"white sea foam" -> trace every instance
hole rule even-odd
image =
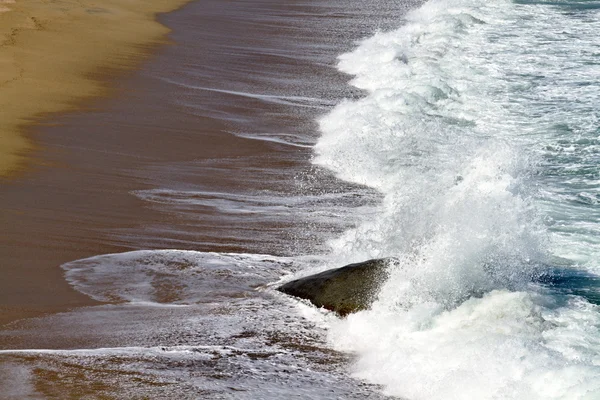
[[[7,398],[36,397],[36,383],[42,379],[50,390],[57,390],[63,397],[87,388],[97,396],[198,399],[197,398],[231,399],[282,398],[292,395],[308,399],[339,398],[350,399],[382,399],[368,385],[358,384],[338,367],[345,362],[345,355],[331,351],[325,343],[323,322],[311,323],[296,314],[307,316],[318,322],[320,314],[313,308],[301,303],[291,303],[282,293],[274,293],[264,284],[274,281],[284,273],[305,268],[318,261],[314,256],[302,260],[254,254],[211,253],[175,250],[150,250],[97,256],[64,265],[69,282],[78,290],[98,300],[113,303],[78,309],[45,317],[23,321],[3,333],[18,339],[0,353],[0,384],[3,377],[17,379],[20,385]],[[63,382],[80,376],[83,370],[86,378],[74,390]],[[60,385],[45,381],[43,377],[55,374],[61,377]],[[26,345],[33,340],[37,348]]]
[[[301,96],[279,95],[260,93],[254,93],[222,89],[192,85],[170,79],[163,78],[163,80],[176,85],[190,89],[204,91],[226,94],[254,99],[270,103],[285,105],[290,105],[298,107],[304,107],[322,109],[332,105],[331,101],[326,99]],[[188,106],[193,107],[198,106],[195,104],[187,104]]]
[[[360,313],[333,324],[331,334],[337,349],[356,352],[361,356],[354,367],[357,376],[386,386],[386,393],[412,399],[594,399],[600,392],[600,342],[598,335],[600,320],[597,307],[574,299],[561,306],[549,304],[550,298],[526,292],[493,291],[480,298],[471,298],[453,310],[445,310],[436,303],[423,303],[406,311],[390,311],[380,306],[368,313]]]
[[[230,132],[234,135],[243,138],[262,141],[288,146],[303,148],[312,148],[312,143],[307,141],[309,138],[283,133],[260,133],[238,132]]]
[[[176,250],[147,250],[125,253],[101,255],[64,264],[66,279],[79,291],[99,301],[110,302],[125,302],[137,304],[173,306],[215,301],[219,298],[238,297],[245,291],[251,291],[257,286],[271,281],[283,271],[291,268],[292,261],[288,258],[264,255],[228,253],[210,253]]]
[[[333,347],[358,354],[353,370],[356,376],[384,386],[386,393],[410,399],[600,399],[600,316],[598,307],[577,296],[566,296],[533,283],[555,255],[593,271],[600,246],[595,238],[600,226],[596,211],[585,205],[594,203],[594,174],[585,171],[599,159],[592,140],[597,140],[592,111],[600,99],[594,81],[596,31],[600,28],[595,10],[577,10],[577,4],[514,3],[506,0],[433,0],[408,15],[402,28],[363,40],[355,51],[340,56],[339,69],[354,76],[352,84],[368,92],[364,99],[343,102],[320,121],[322,136],[315,147],[315,162],[334,171],[340,178],[374,187],[385,195],[379,215],[331,242],[333,253],[340,263],[382,256],[398,257],[373,308],[331,324],[330,341]],[[579,143],[584,149],[579,159],[559,158]],[[561,137],[558,131],[562,122],[579,134]],[[549,210],[562,225],[548,226]],[[574,206],[559,195],[575,197],[579,202]],[[567,149],[551,153],[552,145]]]

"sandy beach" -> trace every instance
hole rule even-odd
[[[0,322],[6,322],[20,317],[37,315],[41,312],[55,309],[56,305],[89,304],[89,299],[65,288],[58,266],[68,258],[62,248],[73,248],[65,243],[57,248],[50,249],[36,240],[36,234],[60,240],[53,233],[52,223],[32,209],[22,209],[23,201],[12,198],[10,188],[17,183],[16,176],[27,179],[36,179],[37,175],[27,175],[33,166],[49,163],[38,156],[43,150],[39,142],[31,137],[34,127],[47,120],[53,114],[81,108],[86,99],[106,95],[114,88],[114,77],[137,66],[157,45],[166,43],[166,35],[170,30],[156,21],[156,14],[173,10],[186,2],[179,0],[168,1],[98,2],[65,1],[55,2],[22,0],[2,2],[0,12],[0,160],[0,175],[3,184],[1,221],[4,228],[1,245],[3,280]],[[48,186],[42,183],[23,197],[38,202],[48,197]],[[49,276],[44,275],[45,266],[51,266]],[[68,203],[56,206],[65,212]],[[38,253],[38,248],[47,248],[46,252]]]
[[[296,244],[283,247],[299,253],[319,244],[321,235],[341,227],[312,225],[308,230],[304,219],[255,221],[207,209],[195,210],[173,219],[174,210],[159,204],[151,205],[131,193],[163,185],[197,185],[216,192],[271,191],[275,189],[290,193],[319,192],[325,190],[312,183],[309,148],[244,137],[244,130],[277,134],[282,131],[308,145],[317,138],[314,118],[342,97],[357,95],[343,85],[345,78],[332,69],[340,39],[349,32],[333,30],[325,39],[305,31],[321,17],[315,12],[312,23],[299,19],[296,26],[258,24],[261,6],[270,12],[294,12],[294,8],[267,3],[258,7],[252,2],[235,3],[225,8],[213,2],[187,13],[175,14],[172,23],[191,27],[182,34],[174,31],[172,41],[187,45],[155,47],[157,43],[165,43],[167,28],[151,19],[153,12],[169,8],[144,4],[145,13],[132,13],[135,3],[117,12],[119,1],[104,4],[112,13],[90,13],[70,3],[60,4],[68,10],[64,15],[46,3],[33,13],[38,16],[48,5],[48,28],[54,16],[59,27],[47,31],[27,31],[17,36],[32,41],[26,48],[10,45],[10,55],[39,76],[35,79],[19,79],[3,88],[0,100],[6,102],[3,140],[22,143],[21,150],[2,145],[6,174],[18,165],[31,167],[15,177],[2,180],[0,223],[4,226],[0,248],[3,278],[0,284],[0,323],[95,302],[72,289],[64,279],[60,264],[93,255],[143,248],[173,248],[214,251],[258,252],[281,252],[281,243],[287,240]],[[325,90],[322,81],[311,79],[317,73],[327,84],[325,103],[299,107],[294,103],[279,104],[240,94],[247,86],[284,95],[291,90],[307,98]],[[194,85],[202,87],[240,88],[233,91],[196,90],[172,84],[169,79],[188,79],[184,68],[180,73],[172,66],[189,64],[202,67],[202,76],[193,76]],[[116,70],[140,65],[140,57],[152,48],[161,50],[161,56],[137,74],[118,74]],[[13,10],[0,15],[14,24],[27,18],[35,2],[9,4]],[[190,96],[201,109],[190,110],[179,103]],[[120,28],[104,35],[105,17]],[[39,57],[46,57],[55,68],[37,68]],[[84,29],[77,42],[67,29]],[[89,29],[79,26],[98,16],[99,20]],[[111,92],[116,95],[92,101],[92,96]],[[352,35],[359,38],[362,28],[358,20]],[[49,112],[69,111],[62,116],[49,117]],[[311,46],[324,41],[313,55]],[[290,48],[290,37],[301,34]],[[255,171],[263,171],[270,179],[263,179]],[[232,43],[239,44],[235,51],[228,50]],[[290,81],[271,80],[279,75]],[[298,61],[290,62],[290,55],[299,56]],[[49,44],[65,42],[62,48]]]
[[[170,11],[184,4],[184,0],[156,1],[106,1],[99,3],[95,1],[72,1],[50,2],[39,0],[22,0],[18,1],[3,1],[0,5],[0,176],[5,176],[27,166],[27,155],[36,145],[27,135],[27,127],[50,113],[61,112],[76,108],[86,98],[106,94],[106,79],[99,79],[99,72],[113,73],[134,67],[149,50],[158,43],[164,42],[168,29],[154,20],[157,13]]]
[[[344,84],[349,79],[334,68],[337,55],[374,28],[362,16],[363,2],[336,6],[327,1],[281,3],[275,0],[219,1],[192,2],[180,10],[159,17],[160,25],[152,17],[159,8],[144,4],[144,19],[130,10],[142,5],[127,1],[127,10],[118,11],[119,1],[101,4],[112,13],[90,12],[59,3],[81,18],[107,18],[119,27],[103,36],[105,20],[80,36],[95,45],[77,48],[57,53],[57,68],[39,68],[39,80],[23,80],[21,88],[6,85],[20,100],[11,102],[9,92],[0,99],[12,105],[10,140],[25,140],[5,171],[0,194],[0,223],[5,228],[0,235],[0,261],[3,277],[0,284],[1,349],[89,349],[114,346],[147,346],[167,340],[206,340],[195,326],[188,332],[162,332],[160,325],[185,323],[191,312],[205,313],[204,309],[137,308],[124,318],[119,301],[96,301],[68,282],[60,265],[87,257],[145,249],[291,256],[322,251],[325,239],[348,228],[351,220],[339,216],[346,211],[338,205],[349,200],[356,208],[366,202],[352,188],[311,165],[311,146],[318,137],[316,118],[344,98],[360,97],[360,92]],[[25,369],[37,366],[28,379],[47,398],[113,395],[132,383],[137,396],[171,392],[149,379],[138,389],[135,375],[122,375],[111,366],[101,376],[79,380],[80,368],[61,370],[62,380],[56,378],[54,366],[38,365],[43,358],[25,359]],[[48,38],[15,53],[35,69],[34,55],[44,52],[49,59],[61,41],[71,45],[73,34],[60,40],[56,35],[70,27],[66,19],[50,30],[50,20],[46,21]],[[18,105],[47,80],[48,84],[35,109],[21,110]],[[25,10],[19,15],[16,2],[1,18],[28,18]],[[0,369],[0,379],[11,379],[6,370],[13,370],[10,354]],[[261,295],[255,291],[237,291],[229,295],[234,299]],[[167,286],[166,299],[177,297],[179,285]],[[387,15],[385,10],[372,5],[371,14]],[[118,391],[109,383],[113,378],[124,384]],[[273,268],[268,280],[277,280],[279,272]],[[313,212],[315,203],[329,211]],[[193,397],[202,391],[195,388],[186,393]],[[32,28],[23,37],[41,33]],[[216,279],[214,286],[227,285]],[[206,376],[214,376],[212,366]]]

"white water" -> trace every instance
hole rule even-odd
[[[385,195],[378,216],[331,242],[334,256],[340,263],[392,255],[399,258],[373,309],[332,323],[329,338],[333,348],[358,354],[353,370],[356,377],[384,386],[385,393],[410,399],[600,399],[600,309],[579,296],[568,296],[534,283],[549,263],[579,263],[570,268],[597,271],[599,219],[593,205],[597,203],[597,108],[600,98],[597,86],[597,33],[600,27],[596,3],[517,4],[506,0],[433,0],[408,15],[403,28],[366,39],[353,52],[340,56],[339,69],[354,76],[352,84],[368,92],[362,100],[343,102],[320,121],[323,134],[315,148],[315,162],[336,172],[340,178],[376,188]],[[563,156],[574,144],[580,143],[580,160]],[[582,196],[592,202],[573,204],[570,198]]]
[[[359,384],[337,367],[346,362],[345,355],[331,351],[322,340],[324,333],[323,317],[313,308],[270,290],[264,284],[279,280],[282,274],[314,268],[316,260],[233,253],[210,253],[176,250],[149,250],[97,256],[64,264],[66,276],[74,288],[105,304],[26,321],[14,327],[21,340],[35,339],[40,347],[0,350],[0,384],[10,386],[10,392],[0,393],[1,399],[47,398],[49,392],[40,391],[40,386],[53,388],[45,376],[60,376],[59,395],[79,397],[88,392],[90,398],[117,396],[121,398],[242,399],[276,399],[292,395],[303,399],[344,398],[351,399],[380,398],[369,385]]]

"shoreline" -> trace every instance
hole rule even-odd
[[[257,25],[254,3],[222,5],[216,0],[207,8],[192,2],[184,9],[162,15],[159,20],[167,26],[182,28],[171,32],[170,40],[183,45],[165,46],[141,68],[128,73],[101,76],[118,95],[88,98],[84,105],[54,115],[42,123],[28,125],[27,133],[39,147],[30,153],[40,166],[10,179],[0,179],[3,189],[0,199],[0,223],[6,227],[0,242],[4,278],[0,285],[0,324],[7,326],[11,321],[98,303],[73,289],[65,280],[60,265],[78,259],[130,250],[172,248],[211,251],[263,253],[283,240],[298,246],[312,246],[344,225],[309,225],[302,219],[263,222],[256,220],[251,223],[210,209],[194,209],[184,214],[166,205],[152,204],[131,194],[136,191],[157,188],[168,182],[177,185],[212,188],[213,192],[271,190],[283,184],[292,193],[322,193],[330,181],[339,190],[340,183],[332,177],[315,179],[310,150],[235,135],[249,128],[261,132],[285,132],[311,140],[316,131],[315,116],[326,108],[299,108],[292,103],[276,104],[234,94],[255,86],[260,94],[266,86],[285,96],[292,87],[298,96],[309,97],[322,92],[329,104],[358,93],[345,84],[347,78],[332,67],[341,45],[352,47],[349,37],[360,38],[366,30],[357,14],[323,1],[315,4],[328,12],[339,12],[344,18],[328,20],[334,28],[325,40],[310,30],[311,24],[320,23],[319,13],[312,14],[311,21],[274,1],[265,8],[278,15],[288,15],[304,35],[305,42],[292,43],[288,26]],[[276,175],[275,185],[240,172],[254,170]],[[220,92],[197,90],[195,86],[233,85]],[[247,21],[232,30],[223,20]],[[230,52],[228,45],[246,40],[237,52]],[[182,107],[181,99],[189,99],[198,109]],[[289,177],[304,177],[305,182],[293,181]],[[273,73],[286,79],[271,81]],[[176,77],[183,85],[168,83]],[[257,236],[266,235],[263,242],[255,240]],[[391,12],[388,23],[396,23]],[[238,116],[231,121],[222,116]],[[216,64],[226,68],[213,69]]]
[[[159,46],[169,42],[168,35],[172,30],[158,21],[158,15],[177,10],[191,1],[185,0],[120,2],[116,0],[102,2],[102,8],[95,7],[93,0],[50,3],[39,0],[0,1],[0,182],[4,191],[1,201],[0,220],[5,227],[16,227],[5,232],[0,248],[4,281],[0,298],[0,325],[80,306],[92,305],[97,303],[68,287],[58,266],[71,258],[65,254],[88,255],[89,251],[70,252],[68,245],[54,246],[52,251],[36,249],[42,242],[36,241],[36,229],[48,230],[49,235],[61,235],[60,228],[49,229],[34,219],[48,218],[31,208],[21,207],[30,197],[48,198],[43,179],[34,187],[17,197],[12,197],[12,189],[24,179],[35,179],[41,170],[30,171],[38,166],[49,166],[64,168],[61,161],[48,161],[46,145],[39,136],[40,127],[51,126],[63,115],[86,109],[86,104],[111,94],[116,88],[117,80],[127,71],[133,71]],[[87,247],[101,249],[124,250],[120,247],[92,245]],[[57,211],[69,205],[56,204]],[[39,271],[43,278],[34,277]],[[37,271],[36,266],[46,266]],[[41,281],[32,285],[31,281]]]
[[[211,287],[228,287],[228,280],[247,269],[233,262],[227,275],[191,274],[181,281],[178,272],[168,279],[143,279],[144,286],[158,284],[163,302],[177,301],[181,288],[189,286],[203,300],[186,307],[133,306],[119,301],[97,302],[70,286],[60,265],[85,258],[135,250],[175,250],[215,253],[270,254],[283,257],[318,252],[330,237],[348,229],[352,219],[344,219],[366,200],[350,186],[311,164],[311,146],[319,135],[315,119],[343,99],[362,95],[346,84],[349,77],[335,69],[336,57],[368,32],[385,24],[373,25],[373,20],[395,24],[404,7],[398,6],[396,13],[359,1],[341,4],[325,0],[285,3],[274,0],[224,2],[211,0],[190,3],[178,11],[160,16],[160,21],[172,28],[173,46],[162,46],[140,69],[110,79],[117,96],[97,97],[73,111],[52,116],[46,123],[31,127],[31,134],[41,148],[35,154],[45,165],[8,182],[0,198],[0,223],[7,227],[0,245],[5,279],[0,284],[0,304],[10,304],[16,316],[29,317],[39,311],[47,314],[5,324],[0,335],[7,370],[25,371],[9,386],[46,397],[127,397],[130,382],[136,394],[152,398],[172,397],[174,393],[230,393],[228,388],[209,390],[212,383],[237,385],[235,376],[213,379],[215,365],[208,365],[209,376],[195,357],[192,371],[159,357],[133,375],[119,368],[131,366],[101,352],[82,365],[70,355],[70,365],[60,363],[62,351],[23,357],[8,354],[11,349],[84,349],[225,344],[266,350],[289,346],[300,351],[300,366],[318,364],[324,353],[286,336],[263,337],[261,328],[235,323],[243,335],[222,334],[224,324],[257,316],[251,311],[256,304],[277,322],[281,303],[260,293],[246,278],[225,297],[212,293]],[[260,284],[273,280],[266,277],[284,272],[277,266],[259,263]],[[354,393],[355,384],[343,374],[329,371],[335,382],[346,382],[339,393]],[[192,377],[190,386],[175,381],[163,386],[162,372]],[[264,392],[260,376],[252,375],[258,398]],[[116,281],[129,276],[127,270],[117,270]],[[141,362],[144,351],[127,359]],[[308,389],[315,385],[313,380],[298,383]],[[263,357],[249,361],[260,368]],[[108,282],[93,283],[94,287],[102,289]],[[175,269],[185,274],[185,263]],[[106,264],[109,272],[119,264]]]
[[[21,0],[14,2],[6,1],[0,2],[0,131],[0,178],[8,178],[22,171],[33,161],[30,156],[38,144],[29,136],[29,128],[48,118],[50,114],[74,111],[83,100],[108,94],[111,85],[97,71],[117,72],[132,69],[151,51],[151,47],[166,43],[166,36],[171,30],[156,20],[158,14],[174,11],[186,4],[190,0],[148,1],[135,0],[126,3],[115,0],[104,1],[99,8],[93,0],[50,3],[39,0]]]

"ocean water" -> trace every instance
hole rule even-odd
[[[598,88],[594,80],[599,68],[597,40],[600,4],[590,1],[507,1],[433,0],[410,13],[400,29],[375,35],[361,42],[355,50],[340,57],[339,69],[354,76],[351,83],[369,93],[362,99],[342,103],[320,121],[323,134],[315,148],[315,162],[335,171],[340,178],[376,188],[385,195],[376,218],[331,241],[332,251],[342,259],[390,256],[399,257],[372,310],[332,322],[328,335],[332,348],[353,353],[357,358],[351,369],[357,378],[382,385],[384,393],[410,399],[600,399],[600,309],[598,305],[599,195]]]
[[[170,81],[186,93],[176,103],[188,112],[230,121],[235,135],[284,147],[286,155],[312,148],[311,166],[286,180],[275,174],[282,164],[265,164],[263,159],[237,167],[238,160],[227,160],[227,169],[216,160],[156,167],[151,174],[162,177],[156,188],[131,193],[151,206],[162,208],[195,227],[194,216],[208,210],[224,225],[245,221],[270,229],[231,232],[230,241],[251,234],[247,253],[177,250],[144,250],[97,256],[64,264],[65,278],[74,288],[103,304],[17,324],[9,334],[16,338],[11,350],[0,351],[0,385],[11,388],[2,398],[50,398],[68,394],[76,398],[110,396],[119,398],[344,399],[600,399],[600,133],[598,126],[600,51],[595,37],[600,30],[600,3],[592,1],[437,0],[395,9],[395,13],[363,13],[370,22],[365,38],[337,58],[337,68],[350,77],[350,92],[318,93],[318,83],[302,93],[253,88],[249,83],[207,87],[193,71]],[[275,292],[274,287],[284,281],[351,262],[394,256],[390,276],[371,309],[342,318]],[[245,113],[243,120],[195,101],[208,92],[319,115],[316,135],[296,129],[273,129]],[[226,190],[188,183],[184,177],[206,171],[225,177],[234,165],[247,185]],[[316,51],[299,53],[318,64],[330,62]],[[282,233],[297,220],[303,221],[302,233]],[[360,4],[346,22],[361,20]],[[33,349],[21,344],[32,338],[43,345]],[[338,15],[334,5],[315,14]],[[218,241],[197,246],[220,248]],[[263,119],[279,117],[276,108]],[[372,31],[385,16],[381,30]]]

